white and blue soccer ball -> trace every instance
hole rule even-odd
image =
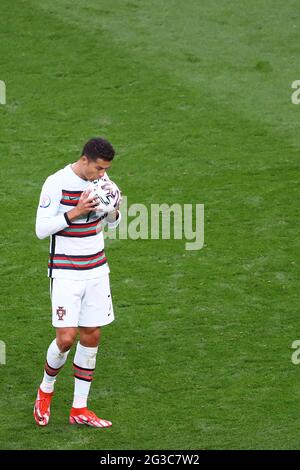
[[[115,211],[117,209],[121,199],[121,192],[117,185],[113,181],[109,179],[104,177],[94,181],[89,185],[88,189],[91,189],[91,193],[90,195],[94,198],[97,205],[94,209],[98,212],[107,212],[107,213]]]

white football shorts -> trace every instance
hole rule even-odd
[[[90,327],[103,326],[111,323],[114,319],[114,315],[110,287],[109,274],[107,274],[95,279],[83,280],[76,280],[53,278],[50,282],[50,288],[52,307],[52,323],[54,327]]]

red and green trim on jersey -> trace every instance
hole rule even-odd
[[[51,257],[48,263],[48,267],[54,269],[61,269],[78,270],[80,271],[92,269],[103,265],[107,263],[107,259],[103,250],[97,253],[89,255],[75,255],[55,254]]]
[[[80,237],[78,238],[93,236],[97,234],[102,230],[101,221],[105,216],[101,216],[101,217],[97,219],[94,221],[87,223],[72,223],[67,227],[59,232],[55,234],[61,236],[66,237]]]
[[[61,204],[64,205],[74,207],[77,205],[83,191],[76,191],[62,190],[62,197],[60,201]]]

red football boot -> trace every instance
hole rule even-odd
[[[37,396],[34,407],[34,412],[33,412],[36,423],[40,426],[44,426],[48,424],[50,416],[50,408],[51,402],[54,392],[50,393],[46,393],[44,392],[39,388]]]
[[[93,412],[89,410],[85,407],[86,408],[72,408],[70,413],[69,422],[72,424],[86,425],[94,427],[105,428],[112,426],[112,424],[110,421],[102,419],[96,416]]]

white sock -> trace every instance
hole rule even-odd
[[[96,358],[98,347],[88,347],[82,346],[78,341],[75,355],[73,364],[75,381],[73,407],[76,408],[83,408],[87,406],[87,401],[89,393],[95,367],[96,362]]]
[[[43,380],[40,386],[41,390],[46,393],[49,393],[53,392],[56,379],[56,377],[62,367],[66,362],[69,351],[64,353],[60,352],[55,338],[50,345],[47,352],[47,357],[45,365],[44,374]]]

